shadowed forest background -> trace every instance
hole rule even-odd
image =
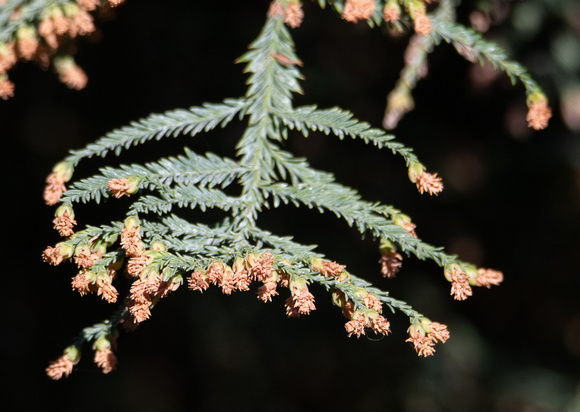
[[[429,74],[415,90],[416,109],[405,116],[393,133],[419,156],[429,170],[442,176],[446,189],[437,197],[421,196],[409,179],[402,159],[357,142],[314,133],[307,139],[295,134],[286,144],[289,150],[307,158],[314,167],[335,173],[339,182],[357,188],[366,199],[390,204],[412,216],[421,238],[478,265],[503,271],[505,279],[500,287],[474,290],[474,296],[463,302],[453,301],[440,267],[405,257],[401,271],[394,280],[380,278],[378,244],[370,239],[360,242],[356,231],[332,216],[289,206],[265,213],[260,222],[265,228],[320,247],[320,251],[411,304],[429,318],[447,324],[452,337],[431,358],[419,358],[406,340],[408,318],[386,312],[393,333],[382,340],[347,338],[341,312],[331,305],[329,293],[314,288],[317,310],[309,316],[288,320],[281,295],[265,305],[251,292],[223,295],[216,287],[201,294],[183,288],[155,308],[152,318],[119,338],[117,371],[105,376],[92,362],[89,349],[70,377],[54,383],[43,370],[83,328],[108,316],[114,308],[93,295],[82,298],[69,287],[74,265],[55,268],[42,262],[41,251],[60,240],[52,227],[54,208],[43,205],[42,192],[47,174],[69,149],[80,148],[111,130],[150,114],[244,95],[246,75],[234,60],[243,54],[264,23],[268,2],[127,1],[110,21],[97,20],[100,34],[80,41],[76,60],[90,78],[85,91],[68,91],[55,74],[21,62],[11,73],[16,96],[0,105],[3,141],[2,159],[8,184],[3,207],[5,223],[1,347],[3,371],[10,382],[1,389],[6,410],[114,411],[267,410],[543,411],[580,410],[580,276],[580,135],[561,119],[562,84],[571,84],[580,75],[580,46],[571,48],[562,64],[553,40],[568,24],[538,0],[544,17],[533,36],[521,37],[527,23],[508,17],[487,35],[512,49],[512,57],[525,64],[549,96],[555,114],[548,129],[537,133],[525,127],[525,95],[521,83],[512,89],[505,74],[489,82],[448,45],[440,45],[429,58]],[[393,38],[363,23],[353,24],[340,20],[334,12],[305,0],[303,26],[292,31],[304,76],[304,95],[295,97],[295,105],[339,106],[380,128],[387,94],[398,78],[408,37]],[[147,161],[181,153],[184,146],[232,157],[243,126],[235,126],[198,136],[148,143],[107,161],[114,164]],[[98,224],[122,212],[107,204],[75,207],[78,223]],[[94,173],[104,160],[90,159],[78,167],[79,176]],[[463,2],[457,19],[466,25],[473,2]],[[580,45],[578,27],[568,42]]]

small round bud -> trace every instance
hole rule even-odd
[[[73,364],[77,364],[80,360],[81,356],[81,353],[80,348],[74,345],[72,345],[65,348],[64,353],[70,360]]]
[[[425,168],[422,164],[418,163],[412,163],[408,170],[408,176],[412,183],[416,183],[418,179],[422,174],[424,171],[425,173]]]
[[[478,271],[476,266],[469,264],[465,264],[461,266],[465,274],[468,278],[469,284],[473,286],[476,286],[477,284],[476,280],[479,275]]]
[[[131,176],[127,178],[127,184],[128,188],[127,189],[128,193],[133,194],[137,192],[139,188],[139,184],[141,179],[135,176]]]
[[[134,228],[139,228],[140,224],[139,218],[137,216],[133,215],[126,218],[124,222],[124,226],[127,230],[131,230]]]
[[[387,255],[391,253],[396,252],[396,248],[394,244],[390,241],[384,238],[380,240],[379,250],[382,255]]]
[[[97,350],[101,351],[107,349],[111,349],[111,343],[105,334],[101,334],[94,342],[92,346],[93,350]]]
[[[319,258],[313,258],[312,260],[311,258],[310,269],[314,272],[321,272],[323,269],[323,263],[324,263],[323,259]]]
[[[369,295],[368,291],[364,288],[360,287],[355,287],[354,290],[354,294],[363,299]]]
[[[150,249],[158,252],[163,252],[167,251],[167,247],[160,241],[154,241],[156,242],[152,242],[150,246]]]
[[[338,290],[334,290],[331,295],[331,299],[334,306],[340,307],[342,308],[346,303],[346,299],[343,291]]]
[[[68,162],[60,162],[53,167],[52,171],[56,173],[57,175],[58,176],[62,178],[64,182],[66,182],[70,180],[72,176],[74,169],[72,163]]]
[[[460,265],[456,263],[452,263],[445,266],[444,271],[445,278],[450,282],[452,282],[453,281],[451,275],[455,272],[465,273],[463,269]]]
[[[57,208],[57,209],[55,213],[55,217],[62,218],[66,216],[67,217],[73,220],[75,216],[72,207],[69,205],[62,205]]]
[[[65,259],[71,258],[73,256],[75,249],[72,245],[65,242],[60,242],[55,246],[59,249],[59,254]]]
[[[308,289],[306,280],[304,278],[298,277],[294,277],[291,281],[289,286],[290,290],[298,289],[303,290],[304,290]]]

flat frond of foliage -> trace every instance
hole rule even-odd
[[[442,188],[439,177],[428,173],[412,149],[395,140],[395,136],[356,118],[343,108],[320,109],[314,105],[294,107],[293,96],[301,92],[300,61],[283,15],[287,2],[280,2],[277,13],[271,13],[259,35],[238,62],[245,64],[248,90],[243,97],[149,116],[109,133],[84,148],[72,151],[54,170],[47,182],[47,192],[61,196],[54,223],[65,240],[44,252],[45,260],[55,265],[70,259],[80,268],[73,285],[81,294],[94,293],[116,301],[112,284],[118,271],[125,271],[131,278],[132,286],[116,312],[108,320],[84,329],[73,345],[75,349],[87,341],[109,341],[122,323],[138,324],[148,319],[158,302],[184,285],[201,293],[208,287],[220,287],[225,294],[253,289],[264,302],[274,300],[279,292],[291,296],[285,302],[288,317],[307,315],[314,307],[314,299],[307,286],[317,283],[327,290],[346,318],[347,334],[359,336],[369,329],[385,335],[390,332],[381,305],[409,317],[411,337],[421,335],[428,354],[435,341],[429,333],[430,320],[403,301],[394,298],[385,290],[321,253],[315,245],[301,245],[289,234],[277,234],[259,227],[259,217],[263,210],[288,204],[312,209],[312,213],[330,213],[375,241],[383,266],[376,273],[391,278],[400,268],[403,256],[429,261],[441,267],[457,301],[471,295],[471,286],[479,286],[477,268],[418,238],[410,218],[392,205],[365,200],[356,189],[338,183],[333,174],[312,168],[307,161],[284,149],[285,141],[298,132],[306,137],[312,132],[359,140],[403,157],[406,167],[402,168],[421,193],[437,194]],[[199,154],[186,147],[184,154],[147,163],[105,167],[95,175],[68,183],[78,162],[95,156],[120,155],[123,150],[154,140],[182,136],[192,137],[228,125],[236,116],[246,126],[237,143],[234,160],[211,153]],[[486,59],[509,76],[523,82],[529,94],[542,92],[522,66],[507,59],[503,50],[480,35],[454,22],[453,3],[442,0],[440,8],[431,16],[432,34],[419,40],[419,59],[400,75],[409,94],[428,53],[442,40],[480,60]],[[101,226],[78,225],[73,209],[78,202],[112,203],[125,196],[126,219]],[[209,224],[186,219],[192,209],[203,212],[218,208],[216,221]],[[382,24],[382,1],[367,21],[372,26]],[[339,14],[344,11],[345,1],[319,0],[319,6],[331,5]],[[0,7],[0,27],[6,17]],[[499,284],[499,275],[486,285]],[[400,3],[408,10],[412,2]],[[401,17],[407,25],[411,15]]]

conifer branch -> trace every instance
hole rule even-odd
[[[320,131],[328,135],[331,132],[342,140],[346,135],[355,139],[362,139],[366,144],[371,143],[378,148],[388,148],[395,154],[400,154],[405,159],[407,166],[416,163],[420,163],[411,149],[398,142],[393,141],[395,137],[386,133],[380,129],[372,128],[368,123],[359,121],[353,117],[352,113],[338,108],[324,109],[326,110],[318,109],[314,106],[308,106],[295,109],[289,112],[274,111],[274,114],[280,118],[284,124],[291,129],[295,129],[299,131],[307,137],[309,129],[313,131]]]
[[[515,61],[509,60],[506,51],[496,43],[486,40],[478,33],[455,22],[442,20],[433,15],[431,19],[433,32],[448,43],[452,44],[465,55],[466,53],[470,59],[476,59],[483,65],[483,57],[490,62],[494,68],[504,71],[510,79],[514,86],[518,78],[525,87],[527,95],[543,94],[542,90],[535,80],[532,79],[525,67]],[[434,41],[439,42],[435,36]]]
[[[100,336],[110,336],[128,313],[126,306],[122,306],[114,312],[109,319],[107,319],[102,322],[94,324],[88,327],[83,328],[78,337],[73,341],[73,345],[80,346],[85,342],[95,341]]]
[[[147,221],[143,223],[143,231],[147,238],[152,239],[161,239],[166,245],[169,250],[179,251],[188,255],[213,256],[218,256],[231,253],[239,242],[239,236],[233,232],[228,224],[210,226],[199,223],[194,224],[175,215],[161,217],[160,223],[150,222]]]
[[[178,185],[173,188],[164,188],[160,191],[160,197],[149,195],[142,196],[131,205],[130,210],[137,213],[150,213],[165,214],[170,212],[174,206],[193,209],[199,207],[202,212],[209,208],[218,208],[227,211],[234,209],[238,209],[245,205],[243,201],[236,197],[227,196],[223,191],[216,189],[199,188],[194,186],[184,186]]]
[[[270,116],[271,111],[276,107],[287,108],[291,107],[291,97],[293,92],[302,92],[298,82],[301,74],[293,67],[286,67],[277,61],[276,56],[284,56],[289,59],[298,60],[293,50],[294,46],[288,31],[285,27],[280,16],[271,16],[257,39],[249,46],[250,50],[237,61],[247,63],[245,71],[252,73],[248,80],[248,90],[246,95],[250,104],[247,110],[249,126],[237,146],[241,164],[252,171],[240,179],[243,189],[242,198],[249,207],[236,218],[236,226],[246,232],[252,228],[263,203],[263,197],[259,188],[261,182],[268,182],[275,178],[274,170],[275,166],[273,154],[278,151],[270,139],[280,140],[280,136]]]
[[[80,267],[72,286],[81,294],[96,293],[112,304],[119,293],[112,284],[116,271],[124,269],[132,282],[121,309],[107,321],[85,328],[73,347],[46,369],[53,379],[69,373],[74,362],[78,362],[80,344],[90,340],[101,356],[110,352],[112,338],[123,320],[136,325],[148,319],[157,302],[186,283],[189,289],[202,292],[213,284],[227,294],[251,289],[258,282],[257,297],[266,303],[278,294],[275,288],[287,288],[291,296],[284,302],[288,317],[307,315],[316,307],[308,285],[319,284],[328,290],[346,318],[345,331],[358,337],[369,329],[386,336],[390,331],[388,321],[381,315],[383,304],[410,317],[410,339],[421,356],[432,355],[434,342],[447,340],[446,326],[432,322],[403,301],[397,299],[318,252],[315,245],[302,245],[289,236],[281,236],[257,227],[262,208],[277,208],[283,203],[333,213],[364,236],[368,234],[380,241],[381,275],[391,277],[401,268],[402,252],[422,260],[431,260],[443,268],[455,299],[461,300],[471,295],[471,286],[498,285],[502,277],[500,272],[477,268],[417,238],[410,218],[392,206],[365,201],[355,189],[337,183],[331,173],[319,171],[282,148],[292,129],[306,136],[312,131],[359,139],[380,149],[386,148],[404,158],[409,178],[421,192],[437,195],[443,188],[440,177],[427,173],[413,151],[388,134],[354,118],[351,112],[339,108],[319,109],[315,106],[293,107],[292,95],[302,92],[300,66],[287,25],[294,27],[303,19],[299,1],[273,1],[263,30],[240,59],[249,75],[245,97],[151,116],[109,133],[83,149],[72,151],[48,176],[44,200],[50,205],[59,204],[53,224],[65,240],[43,251],[43,259],[54,266],[71,259]],[[186,148],[184,154],[148,163],[101,168],[98,174],[70,183],[74,167],[84,158],[109,155],[154,139],[184,135],[193,136],[227,124],[237,116],[248,124],[236,146],[236,159],[228,159],[209,153],[201,156]],[[479,59],[486,58],[513,78],[519,78],[531,94],[540,90],[520,65],[507,60],[502,49],[473,32],[450,21],[453,3],[445,0],[429,21],[423,4],[404,0],[397,4],[407,9],[405,21],[422,18],[424,27],[416,28],[420,58],[403,71],[401,80],[410,91],[432,46],[442,40],[473,51]],[[125,220],[101,226],[84,226],[77,230],[73,206],[77,201],[101,203],[102,199],[129,196]],[[320,6],[331,5],[348,21],[366,20],[370,25],[381,24],[383,2],[367,2],[354,11],[354,1],[319,1]],[[192,222],[176,214],[178,209],[197,209],[203,212],[210,208],[221,209],[214,225]],[[542,126],[546,121],[546,101],[535,99],[536,125]],[[111,364],[100,362],[105,371],[111,371]],[[431,23],[431,38],[426,35]],[[437,328],[436,336],[429,327]]]
[[[280,16],[271,16],[267,21],[262,31],[256,40],[248,46],[250,50],[236,61],[247,64],[244,71],[251,74],[247,82],[249,87],[247,91],[246,96],[251,103],[247,111],[250,115],[249,124],[254,124],[268,115],[272,108],[286,109],[291,107],[292,93],[303,93],[298,81],[303,78],[294,65],[285,66],[278,62],[277,56],[283,56],[290,61],[295,62],[299,61],[294,51],[294,44],[291,37]]]
[[[118,156],[122,149],[126,149],[153,139],[159,140],[165,137],[177,137],[181,135],[187,135],[194,136],[202,132],[206,132],[213,129],[219,125],[223,127],[227,124],[238,114],[243,114],[248,102],[244,99],[226,99],[222,104],[205,104],[200,107],[193,107],[188,110],[179,109],[161,114],[155,114],[136,122],[132,122],[131,125],[113,131],[82,149],[78,150],[71,150],[71,155],[64,160],[76,166],[81,159],[97,156],[104,157],[112,150]]]
[[[252,238],[256,243],[256,249],[262,249],[267,245],[278,255],[287,254],[287,257],[293,257],[304,261],[310,257],[324,257],[314,252],[316,245],[304,245],[294,242],[292,236],[278,236],[268,231],[257,228],[252,231]]]
[[[9,42],[15,35],[19,27],[20,27],[26,23],[30,24],[41,19],[42,14],[46,9],[46,0],[34,0],[26,2],[21,0],[20,1],[8,0],[0,8],[0,42],[5,43]],[[18,19],[14,19],[14,12],[18,9]]]
[[[95,238],[105,238],[116,239],[118,234],[123,226],[122,222],[112,222],[108,225],[94,226],[90,225],[86,225],[84,229],[77,231],[65,241],[76,247],[80,244],[85,243],[89,243],[90,239]]]
[[[382,215],[386,211],[383,207],[362,200],[356,191],[336,183],[319,185],[312,184],[306,185],[290,186],[283,183],[278,183],[269,186],[264,189],[270,192],[273,198],[277,198],[287,204],[291,203],[297,206],[303,204],[311,208],[317,208],[321,213],[325,210],[333,212],[336,216],[345,220],[349,226],[356,226],[361,234],[370,231],[374,238],[386,238],[398,244],[403,251],[412,253],[419,259],[423,260],[430,259],[436,262],[440,266],[444,267],[455,262],[455,258],[444,253],[442,248],[432,246],[412,236],[403,228],[395,224],[389,219]]]
[[[101,202],[101,197],[109,197],[108,183],[111,179],[132,177],[137,178],[141,189],[153,190],[176,183],[183,185],[196,185],[210,188],[219,185],[223,188],[227,186],[238,176],[247,171],[233,160],[219,157],[211,153],[201,156],[186,148],[184,155],[162,159],[157,162],[144,164],[144,166],[136,164],[130,165],[122,165],[118,168],[107,167],[100,170],[102,174],[83,179],[76,182],[63,195],[62,201],[86,203],[93,200],[97,203]]]
[[[199,223],[192,223],[174,214],[162,217],[159,223],[151,222],[145,222],[143,225],[144,230],[149,231],[153,234],[162,234],[168,232],[177,237],[184,236],[188,238],[210,239],[221,239],[222,241],[226,239],[231,239],[233,235],[228,229],[227,225],[220,225],[210,226]]]

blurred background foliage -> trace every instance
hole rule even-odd
[[[218,289],[201,294],[183,290],[160,304],[138,331],[119,337],[119,370],[105,377],[86,355],[70,378],[53,383],[43,370],[83,327],[107,317],[112,308],[95,296],[81,298],[69,289],[74,267],[53,268],[41,262],[41,250],[58,240],[51,224],[53,210],[41,202],[45,176],[69,149],[82,147],[110,130],[148,114],[243,95],[245,76],[234,61],[260,32],[269,1],[239,2],[129,1],[110,19],[98,22],[99,35],[80,41],[76,59],[90,77],[86,90],[68,91],[53,74],[21,62],[10,74],[16,86],[15,97],[0,104],[5,170],[9,173],[4,205],[5,225],[2,314],[2,365],[10,382],[1,389],[6,410],[116,411],[255,410],[297,411],[326,409],[364,411],[580,411],[580,307],[578,303],[580,250],[580,5],[576,0],[464,1],[458,9],[459,22],[472,25],[508,49],[512,57],[525,64],[547,93],[555,113],[548,130],[534,132],[526,128],[524,87],[511,88],[508,78],[462,60],[449,45],[441,45],[429,58],[429,74],[415,89],[416,109],[405,116],[394,131],[399,140],[413,148],[429,169],[442,175],[447,188],[436,199],[418,195],[400,159],[361,144],[313,133],[307,140],[297,135],[287,143],[289,149],[308,158],[315,167],[335,172],[340,182],[358,188],[367,199],[389,203],[413,216],[420,237],[478,265],[503,270],[506,279],[500,288],[478,290],[466,302],[454,302],[438,266],[405,258],[402,270],[394,281],[379,278],[378,245],[369,239],[360,243],[357,233],[332,217],[289,207],[264,214],[262,226],[320,246],[321,251],[415,306],[432,319],[448,324],[452,338],[428,359],[419,358],[405,340],[408,323],[403,316],[389,316],[394,334],[379,341],[347,338],[343,319],[323,290],[315,290],[317,309],[309,318],[286,319],[281,297],[265,305],[248,292],[224,297]],[[293,33],[303,65],[305,95],[296,97],[295,104],[344,107],[375,126],[381,125],[386,95],[398,78],[408,37],[391,37],[362,23],[352,24],[306,0],[304,24]],[[235,127],[194,138],[151,143],[122,155],[120,162],[144,161],[179,152],[184,145],[233,157],[238,131]],[[78,221],[96,225],[121,212],[106,204],[75,209]],[[81,164],[88,174],[104,163],[96,159]]]

